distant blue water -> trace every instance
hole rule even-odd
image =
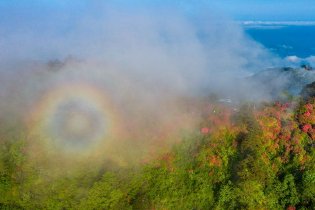
[[[315,54],[315,25],[311,26],[294,26],[272,27],[259,27],[245,28],[245,32],[251,37],[255,40],[259,42],[272,51],[282,57],[290,56],[294,55],[301,58],[305,58]]]

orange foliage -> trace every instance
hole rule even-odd
[[[221,158],[219,156],[215,155],[211,156],[210,157],[210,166],[221,166],[222,162]]]
[[[288,210],[296,210],[296,207],[292,206],[288,206],[287,209]]]
[[[274,158],[280,164],[290,161],[291,155],[295,155],[300,164],[305,164],[308,160],[307,154],[304,148],[302,140],[306,137],[305,134],[314,140],[315,140],[315,100],[296,108],[293,104],[287,103],[282,103],[278,102],[274,104],[268,104],[255,110],[253,114],[261,129],[262,133],[262,140],[264,147],[262,150],[264,150],[262,158],[265,163],[269,165],[270,158]],[[199,131],[203,134],[212,136],[209,145],[212,150],[208,157],[210,166],[222,166],[222,160],[219,155],[214,155],[212,152],[218,151],[221,146],[220,139],[224,138],[224,131],[228,130],[230,134],[232,133],[236,136],[241,132],[246,132],[246,128],[242,127],[244,125],[236,125],[232,123],[231,118],[237,111],[231,107],[223,104],[208,104],[204,110],[204,121]],[[237,150],[237,140],[235,139],[230,146]],[[272,168],[276,169],[278,168],[277,164],[273,164]],[[296,109],[296,113],[292,110]]]

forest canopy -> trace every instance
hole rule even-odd
[[[0,169],[0,209],[291,209],[311,209],[315,207],[315,98],[307,98],[309,100],[258,104],[244,104],[237,109],[227,104],[215,102],[209,103],[204,107],[203,116],[198,130],[184,135],[182,140],[169,149],[162,152],[156,157],[133,166],[121,167],[117,166],[113,163],[102,163],[98,165],[78,163],[78,167],[67,169],[65,165],[52,167],[49,159],[45,158],[45,154],[41,154],[41,160],[35,159],[27,152],[29,138],[19,129],[9,130],[1,136]]]

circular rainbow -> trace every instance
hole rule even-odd
[[[53,89],[44,94],[39,101],[33,108],[30,115],[27,120],[27,126],[29,131],[41,139],[58,148],[69,151],[86,150],[97,147],[99,143],[103,142],[107,139],[111,139],[118,131],[117,127],[118,122],[117,113],[101,88],[81,83],[76,83],[74,84],[66,84]]]

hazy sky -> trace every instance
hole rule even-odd
[[[114,2],[119,5],[134,7],[138,7],[144,5],[150,5],[156,7],[178,4],[187,9],[193,11],[196,4],[193,2],[203,2],[210,7],[224,12],[235,19],[242,20],[315,20],[315,0],[201,0],[199,1],[187,0],[113,0],[110,2]],[[26,13],[30,15],[36,15],[37,12],[45,10],[49,13],[52,11],[57,12],[68,11],[79,14],[89,7],[89,6],[92,1],[94,5],[100,0],[34,0],[30,1],[16,0],[0,0],[0,21],[4,19],[9,15],[10,15],[12,19],[12,15],[18,16]]]
[[[248,20],[315,20],[315,0],[251,0],[253,1],[245,0],[224,0],[222,1],[214,1],[216,5],[224,11],[225,11],[233,17],[237,19]]]

